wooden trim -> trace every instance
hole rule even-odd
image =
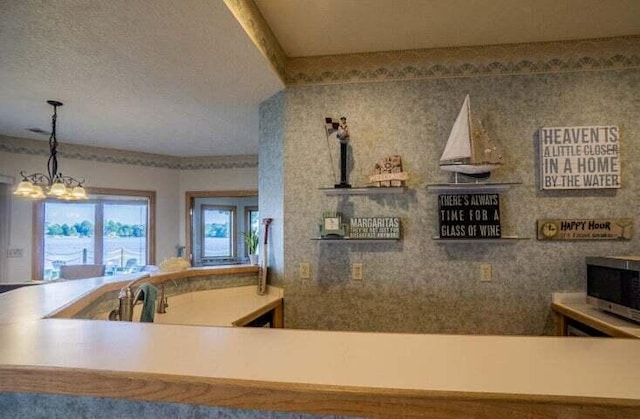
[[[157,195],[156,191],[146,190],[134,190],[115,188],[87,187],[87,194],[106,195],[112,195],[135,196],[143,197],[149,199],[149,209],[147,217],[148,226],[147,237],[147,255],[148,259],[147,263],[152,265],[156,264],[156,215],[157,209],[156,207]]]
[[[200,216],[201,224],[204,224],[204,215],[206,211],[226,211],[230,213],[230,217],[231,231],[229,232],[230,248],[229,247],[230,254],[222,257],[224,259],[233,258],[237,256],[237,241],[238,243],[237,234],[237,206],[230,205],[204,204],[200,206]],[[205,256],[205,231],[202,227],[199,232],[201,246],[200,253],[200,259],[209,258],[215,258],[215,256]]]
[[[147,264],[155,264],[156,260],[156,191],[133,190],[109,188],[86,188],[88,194],[103,195],[137,196],[147,198],[149,210],[147,216]],[[44,276],[44,231],[43,227],[45,214],[44,209],[45,200],[34,202],[32,208],[32,257],[31,264],[32,280],[42,280]],[[102,263],[102,243],[94,243],[95,263]],[[96,221],[94,228],[99,231],[102,231],[102,222],[98,223]],[[96,211],[96,218],[99,211]],[[56,202],[52,200],[49,202]]]
[[[242,327],[250,323],[254,320],[267,313],[273,311],[274,313],[273,328],[282,328],[282,319],[276,320],[276,316],[278,315],[278,312],[282,313],[282,298],[278,299],[279,300],[274,301],[247,315],[233,322],[232,325],[235,326]]]
[[[273,322],[272,327],[275,328],[284,328],[284,299],[280,299],[280,304],[275,307],[274,306]]]
[[[560,417],[636,419],[640,414],[640,400],[593,398],[562,396],[479,393],[391,389],[258,381],[133,372],[22,366],[0,366],[0,391],[27,393],[101,397],[154,402],[167,402],[280,412],[292,412],[322,415],[343,415],[354,416],[452,418],[467,417],[500,419],[517,417],[556,418]]]
[[[559,315],[568,317],[593,328],[613,337],[638,338],[638,336],[612,326],[606,323],[585,315],[578,311],[573,310],[563,305],[552,303],[551,306],[552,310]],[[566,334],[566,324],[564,327],[564,331]]]
[[[190,262],[193,265],[194,260],[192,252],[193,252],[192,246],[193,234],[192,228],[194,207],[196,198],[210,198],[233,197],[249,197],[258,196],[258,190],[231,190],[229,191],[185,191],[185,253],[184,258]]]
[[[32,245],[31,278],[33,281],[42,280],[44,276],[44,201],[35,201],[32,206]]]

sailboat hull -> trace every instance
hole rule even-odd
[[[459,173],[474,177],[485,178],[490,176],[491,172],[497,169],[502,165],[499,164],[441,164],[440,167],[442,170]]]

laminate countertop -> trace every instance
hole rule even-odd
[[[261,410],[375,416],[482,417],[516,417],[520,414],[539,415],[530,417],[640,417],[640,341],[634,339],[440,335],[341,332],[251,328],[184,326],[84,320],[43,318],[58,305],[70,304],[100,285],[100,280],[52,284],[8,292],[0,296],[0,391],[84,395],[135,400],[164,401]],[[33,302],[25,296],[27,290],[38,294]]]

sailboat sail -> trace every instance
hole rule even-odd
[[[456,119],[450,134],[443,153],[440,159],[441,162],[453,161],[458,159],[471,158],[471,144],[470,140],[471,136],[469,119],[470,115],[470,105],[469,94],[465,98],[463,105]]]
[[[474,129],[471,119],[470,98],[467,94],[454,124],[440,160],[440,167],[446,171],[456,172],[477,177],[488,177],[491,171],[501,166],[501,156],[496,148],[492,143],[485,130],[481,127]]]

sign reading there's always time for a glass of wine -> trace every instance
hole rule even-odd
[[[621,183],[620,170],[620,153],[619,130],[617,126],[581,126],[577,127],[542,127],[539,132],[540,154],[540,189],[545,190],[590,189],[620,188]]]
[[[499,193],[485,193],[483,194],[440,194],[438,200],[439,224],[439,238],[444,239],[478,239],[501,238],[500,210],[499,205]]]

